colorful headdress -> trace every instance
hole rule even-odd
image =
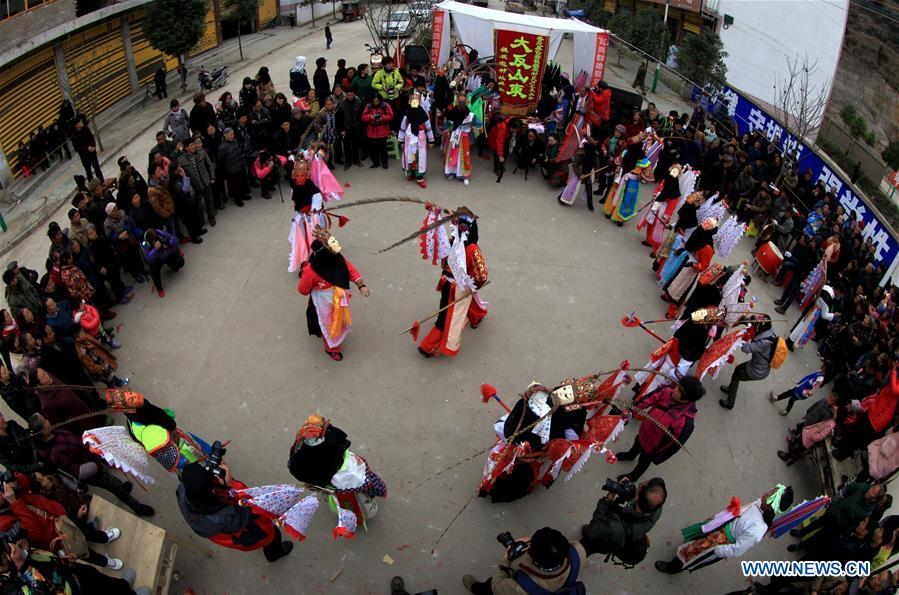
[[[330,232],[327,228],[316,225],[313,230],[313,234],[318,241],[330,251],[335,254],[338,254],[342,249],[338,241]]]
[[[297,153],[294,159],[294,165],[292,175],[294,182],[298,185],[303,185],[308,177],[308,163],[302,153]]]
[[[644,169],[650,167],[651,163],[649,159],[644,157],[637,162],[636,167],[640,169]]]
[[[708,285],[717,281],[726,273],[725,267],[719,263],[716,262],[711,264],[709,268],[701,273],[699,277],[699,285]]]
[[[144,405],[144,396],[140,393],[133,391],[121,389],[107,389],[104,396],[107,407],[112,410],[119,411],[132,410],[140,408]]]
[[[303,424],[297,432],[295,442],[299,442],[305,439],[310,439],[323,438],[327,429],[330,424],[328,420],[319,415],[309,415],[306,419]]]

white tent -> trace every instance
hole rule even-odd
[[[494,55],[494,31],[502,29],[547,36],[549,40],[548,59],[553,60],[557,54],[565,33],[572,33],[574,44],[573,76],[582,71],[587,73],[592,85],[601,80],[605,64],[605,57],[608,46],[608,32],[573,18],[563,19],[513,13],[478,7],[473,5],[448,0],[434,6],[434,17],[432,57],[436,64],[443,64],[448,60],[450,49],[450,28],[447,16],[452,19],[459,41],[477,50],[481,57]]]

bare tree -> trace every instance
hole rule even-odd
[[[383,55],[396,58],[399,49],[408,43],[401,37],[390,37],[385,34],[385,24],[391,15],[404,11],[411,16],[409,4],[405,2],[396,3],[386,2],[376,0],[362,0],[363,12],[362,19],[370,35],[374,46],[380,47]],[[415,24],[413,19],[413,30]]]
[[[788,132],[798,139],[814,140],[819,130],[826,107],[829,93],[829,79],[816,86],[813,78],[818,66],[818,59],[811,63],[807,54],[803,58],[786,56],[788,68],[787,74],[784,78],[775,80],[776,116],[785,126]]]

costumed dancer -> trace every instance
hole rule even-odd
[[[404,143],[402,161],[402,166],[409,181],[415,180],[421,188],[426,188],[425,174],[427,167],[427,153],[428,143],[434,144],[434,138],[429,115],[420,105],[420,99],[418,95],[413,95],[409,102],[409,107],[401,122],[397,140]]]
[[[692,525],[682,530],[685,543],[678,548],[676,556],[670,561],[655,561],[655,567],[658,571],[670,574],[676,574],[686,570],[691,572],[710,565],[727,558],[737,558],[742,556],[758,543],[772,530],[776,516],[782,515],[789,510],[793,502],[793,489],[779,484],[747,507],[740,506],[739,499],[734,498],[726,510],[703,522]]]
[[[616,224],[623,225],[623,220],[633,217],[636,212],[636,206],[639,189],[639,181],[649,164],[645,159],[640,143],[633,143],[627,147],[616,164],[618,165],[613,183],[604,201],[604,213],[607,218],[614,218]]]
[[[616,396],[624,382],[628,381],[627,369],[630,363],[624,361],[617,372],[602,380],[595,376],[567,380],[554,389],[535,383],[531,384],[508,414],[500,418],[493,426],[498,440],[488,454],[479,491],[481,497],[490,496],[492,502],[508,502],[527,496],[540,482],[548,489],[564,469],[567,480],[580,471],[593,453],[607,453],[606,444],[613,442],[624,427],[624,422],[620,416],[603,414],[608,407],[608,401]],[[494,398],[502,402],[491,385],[484,384],[481,389],[484,399]],[[565,406],[575,406],[569,411]]]
[[[353,282],[364,297],[369,297],[369,291],[361,275],[351,263],[341,254],[341,246],[328,230],[321,227],[315,227],[314,232],[316,238],[311,245],[311,255],[307,265],[303,269],[299,283],[298,290],[301,295],[311,295],[306,313],[309,335],[322,337],[326,352],[334,361],[342,361],[341,345],[351,328],[352,322],[349,302],[351,298],[349,283]]]
[[[344,432],[319,415],[309,415],[299,430],[291,448],[288,465],[291,475],[301,482],[334,491],[327,494],[327,502],[336,515],[340,509],[350,510],[356,517],[356,525],[366,528],[366,520],[374,517],[378,509],[376,498],[384,498],[388,495],[385,483],[370,467],[364,458],[349,450],[351,443]]]
[[[684,243],[682,248],[676,250],[673,257],[669,259],[662,271],[662,275],[659,284],[663,289],[662,299],[671,303],[669,310],[675,313],[692,287],[699,273],[708,268],[714,255],[714,235],[717,230],[717,223],[715,219],[709,218],[704,220],[689,236]]]
[[[322,211],[324,198],[320,190],[309,174],[309,164],[304,155],[301,151],[294,158],[294,164],[290,182],[292,189],[292,199],[296,213],[292,221],[288,239],[291,246],[289,257],[288,272],[297,272],[308,261],[310,253],[310,247],[315,238],[313,232],[315,226],[329,227],[328,219]]]
[[[282,540],[280,531],[271,519],[262,516],[240,505],[240,497],[235,491],[248,488],[245,484],[233,478],[227,466],[223,464],[208,465],[199,461],[185,466],[176,492],[179,509],[185,521],[196,534],[224,547],[244,551],[262,549],[267,560],[272,563],[292,552],[293,544]]]
[[[821,320],[830,322],[839,314],[833,311],[833,307],[835,295],[832,287],[824,284],[813,304],[807,306],[798,320],[793,327],[786,342],[788,349],[793,351],[795,347],[802,349],[805,345],[814,335],[816,324]]]
[[[464,93],[458,93],[455,105],[449,107],[446,112],[446,130],[447,138],[445,150],[444,173],[448,179],[458,179],[468,186],[471,173],[471,146],[475,133],[474,131],[483,125],[475,111],[469,110],[467,98]]]
[[[656,273],[656,277],[660,278],[660,270],[664,264],[676,239],[697,226],[697,216],[698,208],[704,199],[704,194],[700,192],[694,192],[695,183],[697,178],[697,173],[688,166],[683,166],[679,178],[680,198],[675,207],[676,215],[672,223],[668,225],[668,231],[661,244],[653,253],[654,261],[652,267]]]
[[[638,231],[646,227],[645,238],[641,243],[651,248],[653,257],[662,244],[666,230],[671,221],[681,197],[680,185],[678,179],[681,173],[681,165],[675,164],[669,169],[665,178],[661,181],[656,189],[653,202],[638,222],[636,227]]]
[[[442,354],[455,357],[461,346],[461,334],[467,322],[475,329],[487,314],[486,303],[481,298],[478,291],[488,280],[488,269],[477,243],[479,239],[476,216],[462,213],[453,223],[452,239],[446,254],[441,261],[442,273],[436,289],[441,292],[440,307],[441,311],[432,329],[418,346],[419,353],[426,357]],[[432,254],[440,256],[440,250],[438,246]]]

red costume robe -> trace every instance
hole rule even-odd
[[[487,310],[479,300],[478,296],[469,296],[457,303],[452,303],[463,294],[456,294],[457,286],[450,269],[444,264],[442,275],[436,289],[441,292],[440,308],[445,308],[451,304],[447,309],[440,313],[434,326],[418,347],[429,355],[445,354],[452,357],[457,354],[461,345],[461,333],[467,321],[475,329],[487,314]],[[474,279],[476,288],[482,287],[488,280],[488,271],[481,252],[476,244],[472,243],[466,246],[466,271]]]

